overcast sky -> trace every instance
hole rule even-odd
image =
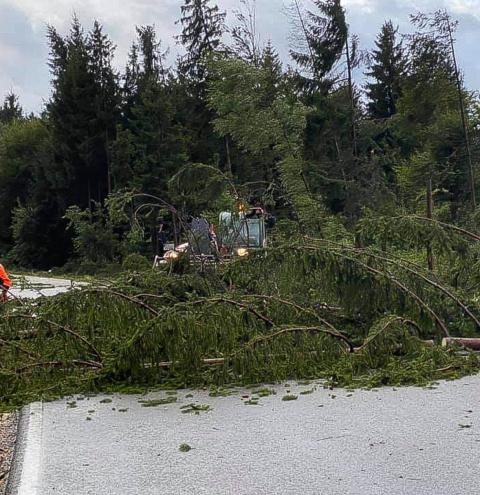
[[[62,33],[67,31],[72,14],[76,12],[84,26],[90,27],[94,19],[98,19],[117,46],[116,65],[120,68],[124,66],[127,52],[135,35],[135,25],[155,24],[159,36],[170,48],[173,56],[178,49],[174,39],[180,28],[175,23],[179,16],[182,0],[0,0],[0,97],[12,90],[20,96],[22,104],[27,111],[39,112],[50,94],[47,63],[48,49],[45,36],[47,24],[52,24]],[[478,51],[480,43],[480,0],[343,0],[352,31],[359,35],[362,47],[369,49],[385,19],[392,19],[404,32],[408,30],[408,15],[418,10],[427,11],[446,8],[461,22],[457,37],[458,57],[470,89],[480,89],[480,65],[478,61]],[[288,57],[288,36],[290,29],[289,21],[284,8],[291,0],[257,0],[257,13],[259,30],[264,41],[271,39],[285,61]],[[239,0],[218,0],[218,5],[229,13],[229,21],[233,10],[239,7]],[[357,79],[361,79],[361,74],[357,74]]]

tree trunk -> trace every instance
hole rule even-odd
[[[453,36],[450,21],[451,20],[447,19],[448,32],[456,80],[459,100],[459,105],[463,130],[464,134],[466,153],[468,162],[471,197],[473,210],[476,210],[476,196],[475,177],[471,151],[469,134],[466,114],[464,102],[462,86],[457,62]]]
[[[230,151],[229,137],[227,135],[225,138],[226,156],[227,162],[227,166],[228,172],[230,177],[233,177],[233,170]]]
[[[432,180],[430,176],[427,183],[427,202],[426,215],[428,219],[433,220],[433,201],[432,184]],[[435,268],[434,257],[430,241],[427,246],[427,255],[428,269],[433,272]]]
[[[351,108],[352,129],[353,151],[354,156],[356,157],[358,156],[357,135],[356,127],[355,108],[352,72],[352,65],[350,57],[350,53],[349,42],[347,38],[346,47],[346,54],[347,62],[348,78],[349,96]]]
[[[447,348],[454,345],[462,346],[471,350],[480,351],[480,338],[444,338],[442,341],[442,346]]]

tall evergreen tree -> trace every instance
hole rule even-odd
[[[69,35],[63,39],[53,28],[48,29],[51,50],[50,65],[53,78],[53,94],[47,108],[49,114],[57,173],[52,175],[52,185],[63,208],[75,203],[82,207],[89,207],[91,200],[103,201],[109,190],[108,153],[109,144],[114,138],[115,126],[118,113],[117,80],[111,65],[113,56],[114,48],[97,22],[89,35],[85,35],[78,19],[74,17]]]
[[[270,41],[269,40],[262,52],[260,60],[260,66],[265,70],[266,78],[266,93],[270,101],[269,100],[270,105],[278,95],[283,78],[282,64],[278,53]]]
[[[205,77],[205,67],[203,61],[207,55],[219,49],[221,42],[221,38],[225,30],[225,23],[226,13],[220,11],[218,5],[211,5],[209,0],[185,0],[181,10],[182,16],[180,20],[183,29],[179,39],[182,45],[186,48],[187,52],[186,56],[182,59],[180,66],[181,71],[187,76],[198,82],[202,82]]]
[[[341,0],[313,0],[317,11],[308,11],[305,16],[301,11],[297,0],[295,0],[294,5],[299,24],[297,36],[303,46],[301,51],[291,50],[291,56],[304,72],[301,77],[302,86],[310,91],[320,89],[328,91],[331,87],[335,80],[332,71],[343,56],[348,37],[348,29],[345,16],[345,12],[341,4]]]
[[[88,179],[89,165],[89,136],[90,124],[95,112],[94,105],[93,77],[89,69],[89,60],[85,36],[78,19],[74,17],[68,37],[62,38],[53,27],[49,27],[49,36],[51,53],[50,62],[52,77],[53,93],[47,108],[50,119],[55,170],[51,177],[52,187],[62,207],[65,208],[71,204],[76,204],[86,208],[92,198],[92,182]]]
[[[93,29],[88,35],[87,46],[89,57],[89,70],[93,77],[95,100],[95,118],[92,122],[90,141],[91,156],[89,162],[91,166],[90,180],[96,181],[100,184],[105,183],[107,188],[100,191],[98,199],[102,200],[106,193],[112,192],[109,149],[111,142],[115,139],[117,122],[119,117],[119,109],[120,99],[118,77],[112,67],[113,57],[115,48],[110,40],[104,33],[101,25],[96,20]]]
[[[181,18],[182,32],[177,40],[186,48],[186,55],[179,60],[178,75],[179,85],[177,89],[179,115],[186,135],[190,143],[190,161],[213,164],[219,156],[225,157],[225,142],[214,135],[211,123],[214,116],[212,111],[208,108],[206,102],[207,80],[208,76],[206,62],[209,55],[221,49],[221,38],[226,28],[224,22],[227,14],[220,11],[217,5],[212,5],[210,0],[184,0],[181,10]]]
[[[53,27],[49,27],[50,57],[49,64],[52,76],[52,96],[47,106],[48,148],[48,160],[42,160],[42,166],[36,175],[28,203],[17,210],[14,217],[16,251],[19,257],[27,257],[39,267],[40,262],[29,247],[34,245],[32,239],[42,239],[42,253],[48,253],[49,264],[66,262],[69,254],[70,234],[65,232],[66,224],[63,217],[67,207],[77,205],[82,208],[91,207],[93,200],[102,201],[109,192],[109,143],[115,138],[116,122],[118,118],[117,81],[111,65],[114,47],[103,33],[100,25],[96,22],[92,31],[87,36],[75,16],[68,36],[61,36]]]
[[[11,92],[5,97],[3,105],[0,109],[0,124],[8,124],[23,117],[23,110],[19,102],[19,98],[15,93]]]
[[[280,188],[280,182],[276,168],[276,153],[270,148],[256,154],[241,152],[238,148],[233,139],[229,138],[229,142],[232,152],[235,175],[237,179],[240,183],[250,183],[252,196],[256,199],[264,197],[266,193],[278,192]],[[258,62],[250,61],[250,65],[258,67],[262,72],[263,77],[262,82],[262,100],[261,104],[265,107],[270,107],[284,93],[285,85],[285,79],[281,62],[278,54],[270,41],[269,41],[259,56]]]
[[[119,134],[119,138],[113,147],[115,188],[128,187],[166,198],[168,179],[185,163],[184,140],[181,126],[178,121],[174,90],[176,83],[165,64],[166,52],[162,52],[161,45],[153,26],[137,27],[137,40],[132,48],[126,72],[124,90],[125,94],[124,121]]]
[[[398,169],[398,178],[405,201],[411,200],[425,190],[428,183],[433,182],[433,190],[440,189],[444,191],[444,197],[448,198],[451,213],[454,218],[466,202],[467,197],[473,194],[468,192],[474,182],[469,177],[469,165],[465,147],[465,137],[459,105],[456,73],[449,40],[442,32],[438,32],[433,26],[423,24],[424,15],[420,15],[412,19],[417,30],[409,39],[409,72],[404,84],[402,96],[398,103],[398,111],[394,127],[405,161]],[[476,113],[468,111],[473,119]]]
[[[376,48],[372,53],[372,62],[366,75],[374,80],[366,85],[367,95],[369,100],[368,105],[368,110],[371,117],[379,119],[388,118],[394,115],[397,110],[397,102],[401,95],[402,82],[406,71],[406,61],[402,43],[397,41],[398,28],[395,28],[392,22],[388,21],[382,27],[381,31],[376,40]]]

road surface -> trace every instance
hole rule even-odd
[[[13,276],[13,286],[10,291],[11,297],[17,298],[36,299],[42,296],[52,296],[69,291],[75,287],[86,285],[85,283],[62,279],[31,276],[19,277]]]
[[[50,403],[34,404],[23,412],[21,432],[9,493],[23,495],[191,495],[461,495],[479,492],[480,460],[480,376],[440,384],[432,389],[411,388],[364,391],[327,390],[318,385],[283,384],[274,387],[276,394],[260,398],[257,405],[246,405],[253,391],[236,389],[229,397],[210,397],[208,391],[179,391],[177,402],[153,407],[143,407],[139,401],[174,397],[161,391],[146,396],[122,396],[74,397]],[[181,407],[191,403],[211,406],[209,412],[183,413]],[[287,394],[299,396],[296,400],[282,401]],[[187,453],[179,449],[183,443],[192,448]]]

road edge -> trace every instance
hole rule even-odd
[[[40,467],[41,459],[41,449],[43,426],[43,402],[36,402],[22,408],[20,415],[14,452],[10,473],[5,493],[7,495],[37,495],[39,486]]]

